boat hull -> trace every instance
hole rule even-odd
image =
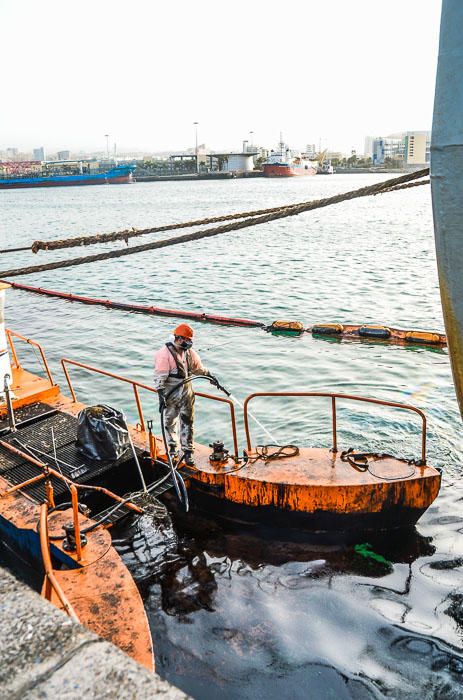
[[[190,507],[192,511],[213,519],[217,519],[231,526],[235,525],[246,529],[251,528],[254,533],[273,528],[300,538],[305,541],[312,536],[317,538],[322,536],[325,541],[345,542],[354,541],[362,534],[406,530],[414,527],[426,511],[427,507],[416,508],[398,504],[381,512],[373,513],[340,512],[331,510],[310,513],[282,510],[275,506],[254,506],[235,503],[222,498],[213,487],[191,480],[188,487]],[[168,494],[168,506],[174,510],[178,507],[174,494]]]
[[[315,175],[317,171],[312,166],[306,165],[296,165],[264,164],[263,168],[264,176],[267,177],[284,177],[307,176]]]
[[[368,470],[358,470],[338,452],[334,453],[325,448],[301,448],[298,455],[265,462],[264,460],[252,461],[238,470],[226,465],[211,465],[208,449],[196,444],[195,455],[196,469],[190,473],[189,482],[193,502],[200,504],[200,509],[247,522],[266,522],[274,525],[302,527],[319,532],[334,530],[349,531],[402,528],[414,525],[439,494],[441,473],[430,465],[418,466],[388,455],[373,455]]]
[[[119,184],[127,184],[133,182],[132,171],[124,169],[121,173],[114,172],[102,173],[91,175],[84,174],[80,175],[57,176],[43,177],[19,178],[4,179],[0,180],[0,189],[12,189],[25,188],[48,187],[75,186],[86,185]]]

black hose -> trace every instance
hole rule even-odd
[[[369,458],[377,458],[382,459],[386,458],[401,459],[385,453],[361,452],[355,452],[354,448],[350,448],[342,452],[340,456],[341,460],[349,463],[356,471],[369,473],[374,477],[383,481],[395,481],[409,478],[415,474],[416,470],[416,464],[421,465],[414,460],[404,460],[412,469],[406,474],[390,477],[385,476],[378,474],[371,469]]]
[[[266,445],[257,445],[255,451],[255,456],[249,455],[249,460],[251,464],[261,459],[265,462],[297,456],[299,453],[299,449],[297,446],[289,444],[288,445],[268,444]],[[269,452],[269,448],[276,448],[274,452]]]
[[[235,473],[243,469],[250,461],[249,455],[245,451],[243,455],[243,460],[240,464],[239,458],[238,460],[233,457],[228,457],[228,459],[235,459],[235,467],[231,469],[227,470],[220,470],[220,474],[226,475],[228,474]]]
[[[178,473],[177,468],[181,460],[179,459],[176,466],[173,464],[172,457],[169,450],[164,422],[164,414],[166,407],[166,401],[173,393],[181,388],[185,385],[197,379],[205,379],[229,396],[231,394],[224,387],[207,375],[192,375],[182,380],[168,391],[164,396],[164,401],[162,401],[160,410],[161,416],[161,430],[169,467],[179,502],[183,504],[187,513],[189,509],[188,493],[182,476]]]
[[[178,498],[181,503],[182,501],[182,494],[181,494],[177,477],[177,472],[172,460],[172,457],[169,450],[164,422],[164,412],[166,407],[164,402],[161,406],[161,430],[166,453],[168,464],[170,471],[174,487]],[[186,512],[188,509],[188,504],[185,504]],[[168,396],[173,392],[169,392]]]

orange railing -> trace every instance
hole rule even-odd
[[[74,537],[75,543],[76,558],[78,562],[82,560],[82,548],[85,543],[82,539],[80,529],[79,514],[78,489],[97,491],[103,493],[118,502],[124,503],[126,507],[138,513],[143,513],[142,509],[105,488],[100,486],[93,486],[82,484],[77,484],[46,464],[0,439],[0,445],[14,454],[31,463],[40,469],[42,473],[34,477],[3,491],[0,496],[5,496],[15,492],[39,481],[46,480],[46,501],[40,505],[40,544],[45,573],[44,597],[51,601],[52,589],[56,593],[64,609],[71,618],[79,621],[71,605],[67,599],[57,580],[53,570],[50,552],[50,541],[48,531],[48,506],[54,506],[53,489],[50,480],[52,476],[66,483],[69,487],[71,493]]]
[[[62,481],[71,487],[71,494],[73,485],[75,489],[90,490],[100,492],[118,502],[124,503],[126,507],[138,513],[144,512],[135,505],[102,486],[93,486],[86,484],[79,484],[66,477],[60,472],[54,469],[47,464],[36,459],[30,455],[0,439],[0,445],[14,454],[31,463],[41,469],[42,473],[28,480],[14,486],[2,492],[1,496],[10,494],[40,480],[46,479],[52,476]]]
[[[42,346],[38,343],[7,328],[5,331],[11,351],[13,362],[13,366],[18,369],[20,369],[21,365],[18,358],[15,345],[13,341],[13,337],[25,342],[35,348],[37,348],[40,354],[43,365],[51,386],[55,384],[44,352]]]
[[[62,358],[61,363],[74,403],[77,400],[73,385],[66,365],[70,365],[108,377],[131,385],[133,390],[139,418],[140,431],[145,432],[145,420],[139,394],[139,388],[157,394],[157,390],[151,386],[105,370],[101,369],[73,360],[66,358]],[[219,402],[228,404],[230,411],[230,417],[235,455],[238,456],[238,446],[235,414],[234,405],[232,401],[228,399],[200,392],[195,392],[196,396]]]
[[[44,597],[50,601],[52,597],[52,591],[54,590],[64,610],[75,622],[80,622],[71,604],[67,599],[54,573],[51,558],[49,546],[48,523],[48,503],[43,503],[40,508],[40,540],[41,550],[45,573]]]
[[[332,451],[337,453],[337,430],[336,399],[343,399],[363,402],[399,408],[417,413],[422,418],[421,455],[421,461],[423,465],[426,463],[426,418],[423,412],[414,406],[381,400],[351,395],[328,392],[257,392],[248,396],[244,402],[243,408],[244,412],[244,421],[248,451],[252,449],[248,416],[248,405],[251,400],[256,397],[326,397],[331,399],[332,417],[332,438],[333,440]]]

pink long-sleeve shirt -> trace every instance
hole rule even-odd
[[[177,369],[177,365],[174,358],[165,344],[160,350],[155,353],[154,363],[155,375],[155,388],[159,389],[163,388],[168,377],[171,372],[175,373]],[[200,358],[196,350],[190,349],[190,370],[192,374],[209,374],[207,368],[203,366]],[[186,353],[177,351],[177,355],[179,360],[183,365],[185,369],[185,373],[188,374],[186,359]]]

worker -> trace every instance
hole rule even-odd
[[[180,444],[183,454],[183,461],[189,466],[194,466],[194,405],[195,397],[191,381],[182,385],[183,380],[192,375],[204,375],[209,377],[216,386],[219,381],[203,366],[199,355],[192,348],[194,331],[188,324],[182,323],[174,331],[174,342],[167,342],[155,355],[155,387],[158,391],[161,413],[164,408],[163,415],[169,453],[174,460],[178,459],[177,425],[180,421]],[[172,391],[175,387],[179,389]]]

